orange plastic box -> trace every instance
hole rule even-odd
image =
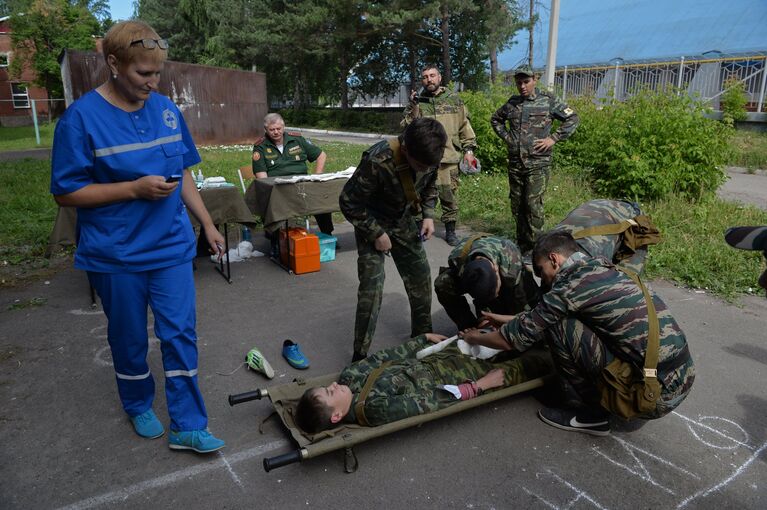
[[[301,274],[311,272],[315,272],[320,270],[320,253],[319,240],[316,235],[307,233],[305,229],[301,228],[280,229],[280,244],[281,260],[284,266],[288,266],[296,274]]]

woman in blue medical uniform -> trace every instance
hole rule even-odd
[[[167,97],[156,93],[168,46],[149,25],[139,21],[124,21],[113,26],[103,39],[103,51],[110,73],[108,81],[70,105],[56,126],[52,158],[51,192],[60,206],[77,206],[78,232],[75,267],[87,271],[90,282],[100,296],[108,322],[108,335],[120,399],[138,435],[151,439],[163,435],[164,428],[153,411],[154,381],[146,360],[148,349],[147,308],[153,311],[155,335],[160,338],[170,427],[169,447],[207,453],[223,448],[224,442],[207,431],[207,414],[198,383],[195,301],[192,261],[196,253],[195,237],[186,208],[200,221],[212,252],[221,254],[224,239],[214,226],[188,169],[201,161],[180,111]]]

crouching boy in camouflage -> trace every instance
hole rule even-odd
[[[361,361],[353,363],[341,372],[338,381],[327,387],[312,388],[306,391],[297,405],[295,419],[299,427],[306,432],[315,433],[343,423],[355,423],[367,426],[375,426],[442,409],[459,401],[452,393],[439,386],[443,385],[456,385],[460,390],[462,400],[472,398],[492,388],[511,386],[550,373],[553,369],[548,351],[533,348],[519,357],[501,353],[487,360],[477,359],[461,353],[454,342],[443,350],[418,360],[415,353],[441,340],[445,336],[428,333],[417,337],[401,345],[380,351]],[[361,397],[361,393],[369,378],[373,378],[369,392]]]
[[[600,404],[601,395],[598,386],[602,370],[617,357],[637,368],[643,367],[649,338],[650,322],[643,291],[630,277],[605,259],[589,257],[581,252],[568,232],[552,231],[540,236],[532,253],[534,270],[548,290],[534,309],[513,317],[498,330],[486,334],[475,330],[463,332],[465,342],[500,349],[523,352],[539,340],[547,340],[559,374],[570,383],[585,404],[583,408],[569,409],[542,408],[539,417],[548,424],[565,430],[585,432],[594,435],[608,435],[610,430],[609,414]],[[646,419],[659,418],[676,408],[688,395],[694,380],[694,367],[685,336],[663,301],[654,292],[649,291],[656,312],[659,329],[657,376],[661,391],[654,410],[639,417]]]

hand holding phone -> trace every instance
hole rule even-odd
[[[172,183],[180,181],[180,180],[182,176],[178,174],[174,174],[165,179],[167,184],[168,183]]]

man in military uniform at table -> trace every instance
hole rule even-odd
[[[326,153],[297,132],[285,132],[285,125],[284,120],[277,112],[265,115],[264,122],[265,137],[257,140],[253,147],[252,166],[256,178],[279,177],[297,175],[304,175],[308,173],[307,162],[316,162],[315,173],[319,174],[323,173],[326,159]],[[315,214],[318,227],[322,233],[331,235],[334,229],[332,219],[332,213]],[[272,248],[273,252],[277,242],[277,235],[271,235]]]

